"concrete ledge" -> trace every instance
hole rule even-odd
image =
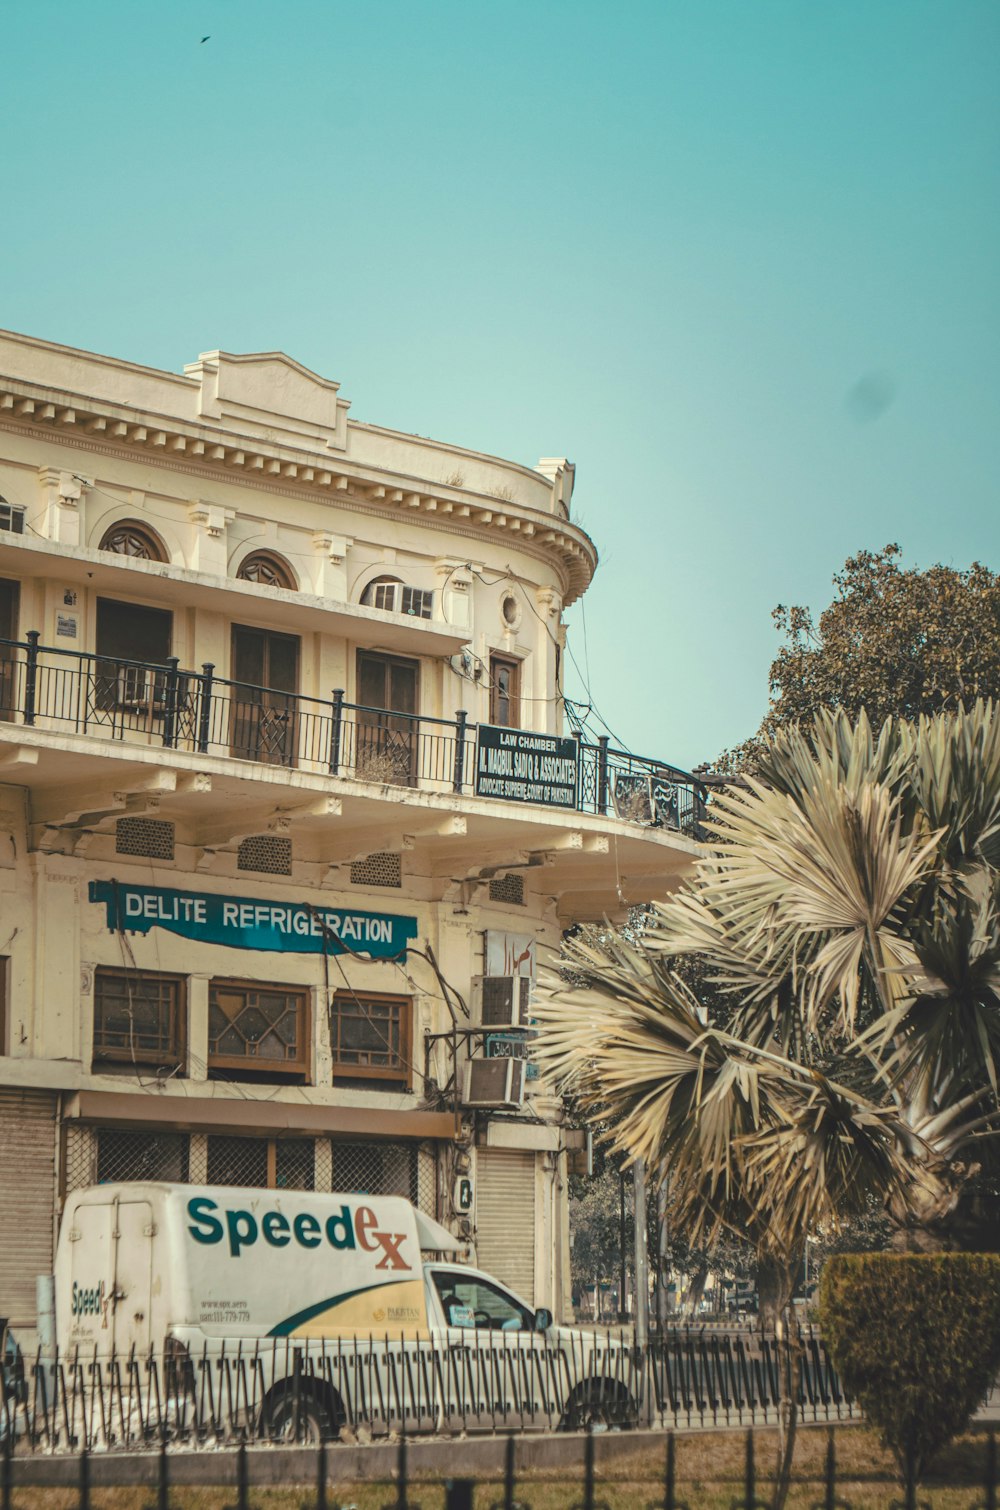
[[[477,1438],[452,1438],[407,1442],[407,1476],[439,1478],[454,1476],[478,1478],[504,1473],[506,1436]],[[247,1446],[247,1467],[250,1487],[314,1485],[317,1473],[317,1448]],[[327,1446],[328,1481],[332,1484],[393,1480],[397,1475],[399,1449],[397,1444],[351,1445],[332,1443]],[[167,1449],[170,1486],[235,1484],[237,1480],[237,1450],[230,1448]],[[518,1473],[531,1468],[566,1468],[583,1475],[585,1434],[581,1433],[515,1435],[515,1462]],[[159,1472],[158,1451],[94,1453],[89,1456],[90,1483],[94,1487],[154,1485]],[[15,1455],[11,1463],[14,1487],[74,1487],[79,1484],[80,1458],[76,1453]],[[604,1432],[594,1436],[595,1464],[610,1462],[664,1442],[663,1431]]]

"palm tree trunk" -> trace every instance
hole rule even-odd
[[[772,1333],[785,1310],[790,1306],[800,1259],[781,1257],[768,1250],[758,1250],[758,1273],[759,1329],[763,1335]]]

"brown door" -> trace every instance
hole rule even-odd
[[[16,711],[17,691],[17,652],[13,644],[17,639],[18,621],[19,583],[0,579],[0,720],[10,721]]]
[[[364,779],[414,785],[417,779],[419,662],[362,651],[358,655],[358,716],[355,773]]]
[[[490,725],[515,728],[520,727],[520,663],[513,659],[496,655],[490,655]]]
[[[296,764],[296,700],[299,654],[299,638],[262,629],[234,625],[232,639],[231,752],[239,758],[289,766]]]

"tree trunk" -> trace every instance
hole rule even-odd
[[[799,1257],[782,1257],[761,1249],[758,1253],[758,1265],[759,1329],[763,1334],[771,1333],[785,1310],[790,1305],[800,1261]]]

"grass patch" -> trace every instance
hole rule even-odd
[[[731,1431],[676,1435],[676,1496],[693,1510],[728,1510],[742,1502],[745,1462],[745,1432]],[[860,1427],[841,1427],[836,1432],[837,1498],[857,1510],[886,1510],[902,1496],[891,1453],[881,1447],[875,1433]],[[945,1447],[926,1473],[921,1488],[923,1499],[931,1498],[935,1510],[967,1510],[982,1494],[988,1445],[986,1431],[971,1431]],[[643,1510],[663,1504],[664,1446],[656,1444],[596,1467],[595,1499],[610,1510]],[[583,1501],[582,1450],[579,1471],[569,1474],[561,1468],[530,1470],[518,1477],[516,1498],[531,1510],[571,1510]],[[789,1510],[810,1510],[822,1502],[827,1434],[825,1429],[805,1428],[799,1434]],[[336,1479],[336,1447],[327,1454],[331,1477],[327,1497],[330,1510],[395,1510],[396,1485],[388,1482],[341,1484]],[[307,1482],[280,1488],[254,1488],[251,1476],[249,1501],[254,1510],[308,1510],[315,1502],[315,1486]],[[170,1499],[176,1510],[221,1510],[236,1504],[236,1487],[177,1487],[171,1488]],[[13,1493],[13,1510],[78,1510],[77,1490],[19,1487]],[[144,1510],[155,1502],[154,1487],[136,1488],[91,1488],[91,1510]],[[768,1501],[777,1450],[776,1432],[763,1428],[754,1432],[758,1498]],[[444,1487],[437,1478],[424,1479],[415,1471],[408,1496],[412,1510],[444,1510]],[[474,1510],[489,1510],[502,1503],[502,1475],[477,1478]],[[462,1444],[456,1441],[454,1474],[463,1477]]]

